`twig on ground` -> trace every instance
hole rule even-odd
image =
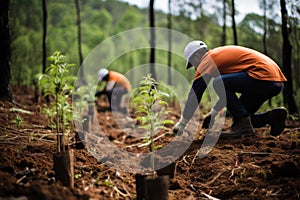
[[[212,148],[208,146],[204,147],[202,147],[198,149],[198,150],[193,158],[189,168],[190,171],[190,169],[194,163],[197,156],[199,156],[201,158],[202,156],[206,156],[211,150]]]
[[[272,191],[267,191],[266,197],[267,196],[278,196],[278,195],[281,191],[281,187],[278,191],[274,192],[271,190]]]
[[[238,168],[234,168],[231,172],[231,174],[228,179],[232,179],[230,178],[234,176],[234,172],[239,169],[243,169],[240,167],[236,167]]]
[[[115,186],[112,188],[120,195],[124,197],[126,197],[130,196],[130,194],[126,194],[121,191]],[[127,192],[126,189],[125,191]]]
[[[189,164],[187,160],[186,159],[187,155],[185,155],[185,157],[184,155],[182,159],[184,162],[185,163],[188,165]]]
[[[127,194],[127,196],[131,196],[130,192],[126,189],[124,182],[122,185],[124,190]]]
[[[189,171],[194,163],[197,155],[199,154],[200,150],[200,148],[196,153],[192,160],[192,162],[191,162],[189,167],[188,170]]]
[[[192,190],[193,191],[197,193],[199,195],[203,195],[209,199],[210,200],[221,200],[219,199],[214,197],[208,194],[207,194],[201,190],[199,188],[199,192],[191,183],[190,187]]]
[[[220,200],[220,199],[213,197],[212,196],[207,194],[202,191],[200,193],[208,198],[208,199],[213,200]]]
[[[26,175],[23,176],[19,179],[17,180],[16,184],[20,184],[22,180],[24,180],[26,177]]]
[[[212,180],[205,184],[207,186],[215,182],[221,175],[227,171],[228,170],[223,170],[215,176]]]

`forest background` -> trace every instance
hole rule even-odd
[[[222,45],[236,44],[254,49],[264,53],[273,59],[282,67],[283,63],[283,55],[282,22],[280,14],[280,1],[259,1],[264,14],[248,13],[241,21],[236,24],[236,39],[232,27],[233,23],[231,1],[214,0],[210,1],[202,0],[196,1],[178,0],[173,2],[168,13],[157,10],[155,12],[155,26],[179,31],[193,38],[205,41],[210,49]],[[11,50],[11,84],[32,86],[36,74],[42,72],[43,58],[43,1],[10,0]],[[117,0],[102,1],[98,0],[79,0],[81,23],[81,48],[83,60],[101,42],[116,34],[135,28],[149,27],[149,9],[139,7]],[[78,36],[76,8],[76,0],[53,0],[47,1],[47,20],[46,51],[48,57],[57,49],[67,56],[69,62],[78,65],[73,72],[75,76],[82,61],[78,52]],[[300,68],[299,23],[300,7],[296,1],[287,1],[289,38],[292,48],[291,66],[292,74],[293,93],[298,108],[300,104]],[[144,50],[137,53],[129,53],[122,56],[109,66],[109,69],[125,73],[133,67],[149,62],[149,50]],[[185,60],[181,57],[173,55],[170,66],[181,73],[189,80],[193,81],[194,71],[184,69]],[[156,63],[168,65],[168,52],[156,51]],[[278,96],[272,103],[278,105],[283,105],[283,96]],[[235,9],[235,16],[240,12]],[[223,5],[227,5],[223,13]]]

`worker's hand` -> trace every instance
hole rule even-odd
[[[212,109],[211,110],[206,116],[204,119],[202,126],[202,128],[207,129],[212,127],[214,123],[215,119],[216,116],[218,112],[216,110]]]
[[[98,91],[95,93],[95,97],[98,97],[106,93],[104,92],[106,91]]]
[[[182,135],[186,126],[186,125],[188,121],[189,120],[187,120],[183,118],[181,118],[179,122],[176,123],[173,129],[173,133],[178,135]]]

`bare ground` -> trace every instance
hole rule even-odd
[[[0,101],[0,199],[115,199],[135,199],[136,195],[135,184],[135,174],[124,172],[110,168],[96,159],[84,148],[75,148],[74,144],[69,147],[74,149],[75,161],[75,185],[73,189],[67,188],[55,181],[53,167],[53,154],[55,150],[55,140],[54,131],[47,127],[47,118],[40,112],[41,106],[33,102],[34,97],[32,90],[25,88],[14,88],[14,97],[17,104],[13,103]],[[188,149],[176,162],[176,170],[174,178],[170,180],[169,191],[169,199],[208,199],[212,197],[223,199],[300,199],[300,121],[288,120],[286,128],[282,134],[276,137],[270,136],[268,127],[256,129],[258,137],[224,141],[219,141],[208,155],[201,159],[195,156],[203,141],[203,137],[200,133]],[[114,128],[111,112],[103,109],[98,116],[99,121],[110,140],[121,148],[136,143],[136,140],[125,133]],[[171,140],[172,136],[167,136],[157,141],[163,144]],[[175,110],[170,116],[176,121],[180,116]],[[20,108],[31,113],[21,113],[11,108]],[[23,122],[15,122],[17,114],[22,117]],[[132,150],[138,152],[139,147]]]

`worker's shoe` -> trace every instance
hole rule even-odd
[[[270,134],[273,136],[277,136],[280,134],[281,134],[285,127],[285,123],[287,116],[288,113],[286,108],[282,107],[278,108],[276,108],[270,111],[269,110],[268,117],[268,123],[271,127]]]
[[[233,123],[230,130],[226,131],[222,131],[221,136],[220,134],[220,139],[235,139],[247,137],[254,136],[255,134],[255,133],[250,120],[250,117],[243,117],[241,118],[235,118],[233,119]]]

